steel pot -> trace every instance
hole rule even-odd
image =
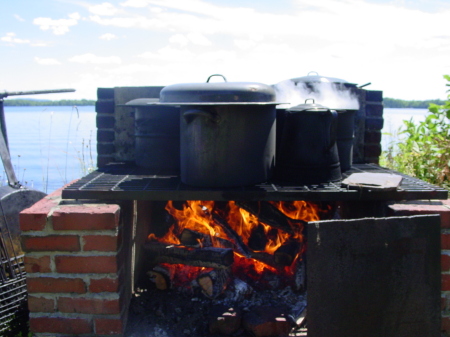
[[[147,168],[149,173],[158,174],[179,174],[180,170],[180,112],[178,107],[153,104],[158,102],[158,99],[150,98],[142,98],[132,100],[126,103],[126,106],[135,108],[135,122],[134,126],[135,144],[135,150],[136,156],[135,161],[137,166]]]
[[[221,75],[211,75],[223,77],[224,82],[209,82],[210,76],[206,83],[184,84],[176,84],[165,87],[160,94],[160,104],[176,104],[180,105],[181,116],[180,121],[180,174],[182,182],[189,185],[203,187],[227,187],[251,185],[266,181],[273,175],[275,163],[275,143],[276,131],[275,92],[270,86],[260,83],[238,82],[229,82]]]
[[[277,148],[276,177],[278,181],[302,184],[317,184],[337,181],[341,179],[341,175],[339,158],[336,140],[337,138],[337,121],[338,113],[314,102],[308,104],[309,98],[305,103],[286,110],[279,110],[278,115],[280,123]]]
[[[313,87],[317,84],[326,83],[331,83],[335,85],[340,89],[357,88],[362,88],[371,84],[372,83],[367,83],[362,85],[358,85],[354,83],[351,83],[345,80],[337,78],[331,77],[327,77],[319,75],[316,71],[310,71],[307,76],[299,77],[290,79],[296,84],[301,83],[305,83],[309,87]]]

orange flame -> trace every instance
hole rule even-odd
[[[302,220],[306,222],[319,220],[321,215],[325,211],[316,204],[304,201],[273,201],[269,202],[287,216],[295,234],[290,234],[261,222],[256,215],[250,213],[236,205],[234,201],[226,203],[217,203],[213,201],[186,201],[181,210],[174,207],[173,202],[168,200],[165,210],[174,218],[174,223],[163,237],[158,238],[153,234],[148,235],[150,240],[155,240],[169,244],[181,244],[179,237],[182,231],[186,229],[201,233],[211,238],[208,243],[220,248],[224,242],[234,242],[219,224],[214,221],[213,214],[222,217],[248,248],[249,240],[258,226],[259,231],[262,227],[264,240],[262,244],[266,246],[260,252],[273,255],[288,239],[303,242],[303,223],[295,220]],[[252,269],[252,273],[261,274],[268,271],[275,272],[278,270],[259,260],[244,257],[235,252],[235,260],[233,268],[239,265],[242,270]],[[304,246],[294,259],[298,259],[304,250]],[[185,266],[176,268],[183,269],[183,273],[189,274]],[[284,268],[287,273],[291,272],[289,266]]]

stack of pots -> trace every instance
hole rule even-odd
[[[162,89],[159,100],[149,99],[134,100],[126,104],[135,108],[136,114],[135,134],[136,138],[136,165],[150,169],[157,174],[166,173],[179,173],[182,182],[192,186],[221,188],[253,185],[265,182],[275,177],[281,181],[305,184],[315,184],[341,180],[339,159],[336,140],[338,136],[338,114],[334,111],[318,105],[312,102],[286,110],[276,109],[276,93],[272,87],[261,83],[245,82],[229,82],[221,75],[211,75],[205,83],[176,84],[167,86]],[[219,76],[224,80],[219,82],[209,82],[212,76]]]

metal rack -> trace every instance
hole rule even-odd
[[[421,180],[372,164],[357,164],[344,173],[344,178],[353,173],[361,172],[380,173],[393,173],[401,175],[403,179],[401,184],[397,189],[385,191],[361,189],[350,189],[344,186],[340,182],[315,185],[286,185],[274,181],[252,186],[217,189],[192,187],[182,183],[179,176],[151,174],[142,168],[122,163],[114,163],[91,173],[63,189],[62,197],[66,199],[151,200],[214,200],[218,201],[235,200],[308,200],[312,201],[347,200],[405,200],[428,199],[446,199],[449,193],[446,189],[432,185]]]

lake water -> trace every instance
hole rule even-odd
[[[78,107],[64,106],[48,106],[18,107],[4,106],[5,116],[12,163],[18,180],[24,185],[34,189],[49,193],[59,188],[65,184],[86,174],[88,170],[94,168],[96,164],[96,115],[94,106],[82,106]],[[5,182],[5,172],[1,177],[3,185]]]
[[[96,115],[94,106],[81,106],[76,109],[70,106],[28,107],[12,107],[4,106],[12,162],[18,179],[25,186],[45,192],[50,193],[71,181],[87,174],[88,170],[96,167]],[[386,150],[389,143],[397,138],[397,130],[402,125],[402,121],[412,119],[418,122],[424,119],[427,109],[384,109],[384,124],[382,140],[383,150]],[[1,184],[5,184],[6,176],[4,172],[0,177]]]

